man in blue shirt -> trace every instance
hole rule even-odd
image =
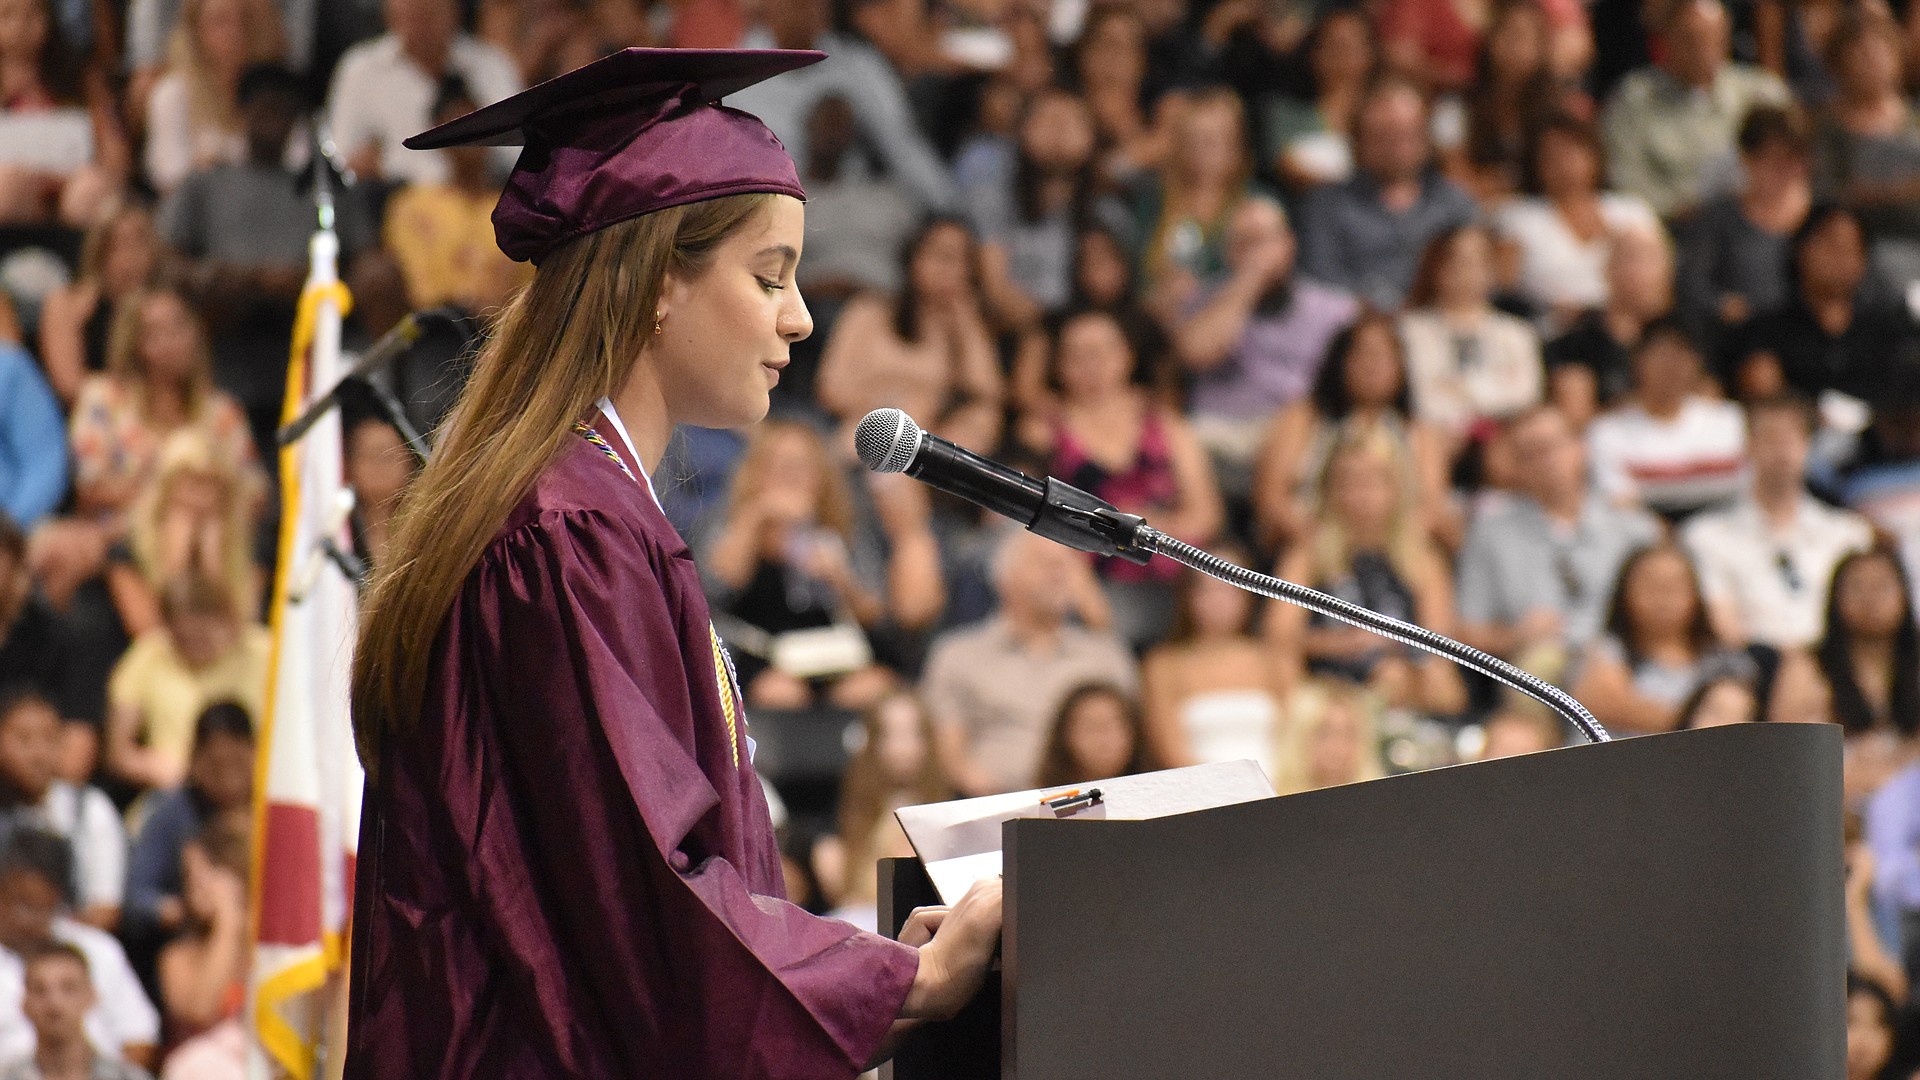
[[[1427,245],[1442,232],[1473,220],[1477,212],[1473,199],[1433,168],[1427,106],[1419,90],[1410,83],[1388,79],[1369,91],[1356,112],[1354,143],[1356,171],[1351,179],[1316,190],[1306,202],[1301,215],[1302,268],[1309,277],[1347,289],[1384,311],[1397,311],[1409,289]]]
[[[23,530],[28,530],[60,504],[68,483],[68,456],[65,424],[56,398],[31,355],[24,348],[19,324],[10,303],[0,296],[0,510]]]

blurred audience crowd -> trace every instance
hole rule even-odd
[[[626,45],[822,48],[830,59],[729,99],[763,118],[794,154],[811,197],[801,283],[817,324],[753,432],[681,431],[657,487],[698,556],[751,708],[800,903],[871,922],[876,859],[907,851],[890,811],[906,804],[1250,757],[1287,793],[1566,744],[1573,734],[1542,710],[1435,658],[1178,570],[1086,559],[854,459],[850,430],[869,409],[896,406],[955,443],[1076,485],[1220,555],[1456,636],[1568,688],[1619,736],[1749,721],[1838,723],[1846,734],[1849,1080],[1912,1080],[1920,1067],[1920,663],[1913,577],[1920,549],[1920,1],[1839,0],[0,0],[0,1078],[241,1075],[254,742],[265,690],[277,506],[272,452],[319,185],[335,195],[353,351],[363,351],[413,310],[445,305],[476,331],[529,273],[496,251],[489,216],[512,149],[404,150],[402,138]],[[356,558],[378,565],[392,511],[416,465],[401,430],[433,431],[464,374],[459,345],[416,352],[343,399]]]

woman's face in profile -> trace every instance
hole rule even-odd
[[[670,423],[716,428],[743,427],[766,416],[770,393],[789,359],[789,345],[810,335],[813,324],[794,277],[804,238],[804,206],[791,196],[775,195],[750,219],[719,244],[706,271],[685,281],[670,276],[660,305],[662,333],[648,336],[641,373],[655,381]]]

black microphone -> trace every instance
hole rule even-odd
[[[885,473],[903,472],[942,491],[1015,520],[1034,533],[1075,549],[1146,564],[1154,552],[1141,535],[1145,522],[1080,489],[1049,477],[1043,483],[925,431],[901,410],[888,408],[871,411],[856,427],[855,444],[859,456],[870,470]]]

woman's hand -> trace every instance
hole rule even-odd
[[[999,943],[1002,926],[1002,882],[998,878],[977,882],[951,909],[918,908],[902,932],[902,941],[926,935],[927,940],[919,947],[919,967],[902,1009],[903,1019],[950,1019],[975,997],[984,981]]]

